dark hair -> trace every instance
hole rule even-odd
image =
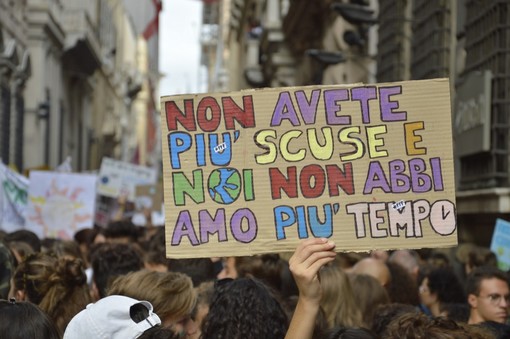
[[[275,291],[282,292],[282,272],[284,268],[283,261],[278,254],[263,254],[252,256],[236,257],[235,266],[239,277],[253,277],[263,282],[274,289]]]
[[[469,303],[466,302],[462,303],[444,303],[440,305],[440,309],[441,313],[445,313],[447,318],[456,321],[456,322],[467,323],[469,319],[470,315],[470,308]]]
[[[413,313],[415,314],[419,312],[417,308],[411,305],[399,303],[392,303],[390,304],[386,304],[378,305],[375,309],[373,316],[372,326],[371,330],[381,336],[384,333],[387,327],[391,322],[394,319],[405,313]]]
[[[11,277],[14,271],[15,265],[15,259],[7,245],[0,240],[0,299],[4,299],[8,296],[10,288],[10,283]]]
[[[328,331],[327,339],[376,339],[379,337],[371,331],[367,329],[363,328],[337,326]]]
[[[178,339],[181,337],[173,331],[171,329],[159,326],[155,326],[147,330],[141,335],[137,338],[140,339]]]
[[[130,272],[137,271],[143,268],[143,262],[141,254],[132,246],[128,244],[112,243],[103,243],[94,248],[93,252],[91,255],[91,262],[93,270],[93,279],[97,287],[100,298],[107,296],[107,289],[110,283],[118,276],[126,274]]]
[[[506,324],[500,323],[493,321],[486,321],[479,324],[477,325],[479,326],[486,329],[495,335],[495,338],[500,339],[506,339],[510,338],[510,326]]]
[[[16,339],[60,339],[61,337],[57,329],[54,324],[44,312],[31,302],[17,302],[13,299],[10,301],[4,300],[0,300],[0,332],[3,338]]]
[[[404,338],[449,339],[461,338],[472,339],[486,339],[491,337],[489,332],[481,328],[464,324],[458,323],[452,320],[442,317],[432,318],[422,313],[406,313],[393,320],[389,325],[386,331],[382,337],[383,339]]]
[[[33,232],[28,230],[17,230],[6,235],[3,241],[8,244],[11,242],[23,242],[29,244],[35,252],[41,252],[41,241],[37,235]]]
[[[466,302],[466,298],[463,287],[459,280],[455,274],[451,269],[445,268],[439,268],[431,270],[427,276],[428,280],[428,286],[431,293],[437,294],[438,300],[442,303],[461,303]]]
[[[419,305],[420,301],[418,293],[418,288],[416,282],[408,271],[404,267],[399,264],[395,262],[385,262],[390,272],[391,276],[391,280],[387,288],[388,294],[390,298],[391,302],[398,303],[408,304],[413,305]]]
[[[258,280],[249,278],[239,278],[217,286],[210,308],[208,315],[206,316],[202,325],[202,337],[209,339],[223,338],[238,339],[280,339],[285,337],[288,321],[286,315],[278,301],[267,286]]]
[[[191,259],[169,259],[168,264],[169,271],[183,273],[187,275],[192,279],[193,285],[195,287],[199,286],[201,283],[209,281],[215,280],[216,276],[214,268],[214,264],[210,258],[195,258]]]
[[[505,273],[498,269],[490,266],[482,266],[474,269],[469,275],[467,279],[466,286],[466,292],[469,296],[469,294],[478,295],[480,291],[480,288],[482,280],[491,279],[496,279],[504,281],[508,284],[508,278]]]
[[[87,228],[77,231],[74,235],[74,240],[79,244],[85,244],[89,246],[93,243],[96,236],[100,233],[98,228]]]
[[[121,221],[116,221],[109,223],[102,233],[107,238],[111,239],[127,237],[133,242],[137,242],[139,235],[139,231],[137,227],[131,221],[127,220],[119,220]]]

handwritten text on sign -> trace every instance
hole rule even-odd
[[[220,255],[241,255],[294,249],[299,240],[311,236],[332,238],[342,250],[366,250],[374,248],[416,247],[450,245],[456,242],[456,227],[451,146],[451,129],[448,84],[446,79],[351,87],[312,87],[258,90],[214,95],[163,97],[162,108],[165,194],[168,255],[176,257]]]

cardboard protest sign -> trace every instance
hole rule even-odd
[[[497,218],[495,226],[493,233],[490,250],[495,253],[498,259],[498,267],[502,270],[506,271],[510,269],[510,222]]]
[[[135,197],[135,191],[136,185],[151,184],[155,184],[157,178],[157,174],[155,170],[147,167],[124,162],[105,157],[102,160],[99,173],[98,194],[115,198],[125,195],[129,201],[134,201]]]
[[[0,161],[0,225],[1,229],[7,232],[11,232],[23,228],[25,221],[25,212],[27,205],[28,186],[29,182],[27,178],[11,170]]]
[[[94,211],[94,205],[96,193],[96,186],[97,176],[91,175],[36,171],[30,171],[29,195],[25,227],[37,234],[40,238],[49,237],[53,237],[63,239],[71,239],[76,231],[84,228],[93,227]]]
[[[243,255],[293,251],[301,239],[312,237],[331,238],[339,251],[366,251],[376,249],[439,247],[457,245],[457,236],[449,84],[447,79],[430,80],[380,84],[259,89],[228,93],[183,95],[162,97],[162,129],[167,255],[174,258]]]

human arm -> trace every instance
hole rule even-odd
[[[299,290],[299,296],[296,308],[285,337],[285,339],[307,339],[312,338],[316,317],[319,311],[321,295],[321,288],[318,273],[321,267],[335,259],[336,254],[334,250],[336,244],[323,238],[312,238],[304,241],[299,244],[289,261],[289,268],[293,275]]]

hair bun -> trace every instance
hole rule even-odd
[[[58,260],[57,273],[64,283],[69,286],[81,286],[85,284],[87,280],[82,260],[74,258],[63,257]]]

